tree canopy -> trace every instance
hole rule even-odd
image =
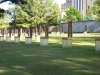
[[[66,22],[66,21],[70,20],[74,21],[78,21],[82,20],[82,16],[80,12],[81,11],[79,11],[75,8],[74,7],[70,7],[69,10],[66,10],[66,15],[62,20]]]
[[[13,11],[14,15],[13,14],[13,19],[12,23],[17,24],[14,26],[21,26],[26,27],[32,29],[32,27],[41,26],[39,25],[46,26],[52,24],[53,24],[57,25],[60,19],[60,10],[57,4],[52,2],[54,1],[52,0],[26,0],[26,2],[25,0],[26,4],[19,4],[21,5],[17,4],[16,4],[15,8],[12,8],[11,11]],[[31,32],[30,33],[31,35]]]
[[[94,7],[93,11],[97,17],[96,20],[100,21],[100,0],[94,0],[94,5],[93,9]]]
[[[24,4],[20,6],[24,12],[28,12],[27,13],[30,17],[30,23],[31,21],[32,25],[35,25],[44,24],[48,22],[53,23],[57,23],[58,21],[59,19],[60,21],[60,10],[57,4],[52,2],[54,1],[52,0],[27,0],[27,4]]]
[[[9,22],[9,15],[7,14],[5,14],[5,16],[1,18],[0,19],[0,29],[9,28],[10,27]]]

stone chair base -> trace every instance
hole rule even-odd
[[[61,33],[60,36],[63,37],[64,37],[64,33]]]
[[[72,39],[70,38],[64,38],[66,37],[62,38],[62,48],[71,48],[72,46]]]
[[[36,34],[33,34],[32,37],[34,39],[36,39]]]
[[[20,37],[14,37],[14,43],[19,43],[20,41]]]
[[[0,41],[4,41],[4,36],[0,36]]]
[[[11,42],[11,37],[6,37],[6,42]]]
[[[40,35],[35,35],[35,40],[38,42],[40,42]]]
[[[25,37],[25,44],[31,44],[32,42],[32,38],[28,37]]]
[[[60,32],[57,32],[58,37],[60,34]]]
[[[100,51],[100,38],[96,38],[95,41],[95,51]]]
[[[54,32],[51,32],[51,34],[54,34]]]
[[[47,46],[48,44],[48,38],[42,37],[40,39],[40,46]]]
[[[86,31],[82,33],[85,35],[87,35],[87,31]]]

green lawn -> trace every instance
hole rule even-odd
[[[47,46],[40,46],[40,43],[33,40],[33,43],[29,45],[26,45],[23,41],[20,43],[16,44],[12,42],[11,43],[1,42],[0,43],[0,75],[100,75],[100,52],[95,52],[95,39],[96,37],[100,37],[100,34],[98,33],[90,34],[90,33],[86,35],[80,34],[73,34],[73,47],[71,48],[62,48],[61,45],[62,47],[61,41],[62,41],[61,37],[50,35],[49,41],[49,45]],[[66,34],[63,36],[65,37],[68,35]]]

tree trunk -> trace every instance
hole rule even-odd
[[[15,27],[14,29],[14,35],[15,33]]]
[[[32,38],[32,25],[30,25],[30,38]]]
[[[8,34],[8,29],[6,29],[6,37]]]
[[[11,37],[11,28],[9,28],[9,37]]]
[[[41,28],[45,33],[45,28],[42,24],[41,27]]]
[[[55,29],[56,35],[57,33],[57,25]]]
[[[53,32],[55,32],[55,28],[54,27]]]
[[[40,35],[39,29],[39,25],[38,24],[37,29],[38,35]]]
[[[68,38],[72,38],[72,21],[68,21]]]
[[[26,29],[26,28],[24,28],[23,31],[24,34]]]
[[[40,24],[40,26],[40,31],[39,29],[40,33],[41,35],[42,29]]]
[[[20,27],[18,27],[18,37],[20,37]]]
[[[38,35],[42,34],[41,33],[41,25],[39,25],[38,28]]]
[[[33,36],[34,35],[35,29],[33,26],[32,31]]]
[[[35,27],[35,34],[37,34],[37,27]]]
[[[9,33],[9,28],[7,28],[7,37]]]
[[[4,36],[4,29],[2,29],[1,32],[2,36]]]
[[[45,38],[48,38],[48,31],[49,23],[47,23],[45,27]]]

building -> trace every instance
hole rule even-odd
[[[65,15],[65,11],[67,10],[67,4],[65,3],[61,5],[61,17],[62,19]]]
[[[67,9],[68,11],[69,7],[72,7],[72,0],[66,0],[66,3],[62,4],[61,6],[62,18],[65,16],[65,13]]]
[[[80,11],[83,16],[87,16],[86,15],[88,8],[92,7],[93,5],[93,1],[91,0],[66,0],[66,3],[62,4],[61,7],[62,17],[62,19],[64,15],[65,16],[66,9],[67,11],[69,8],[70,7],[74,7]]]

